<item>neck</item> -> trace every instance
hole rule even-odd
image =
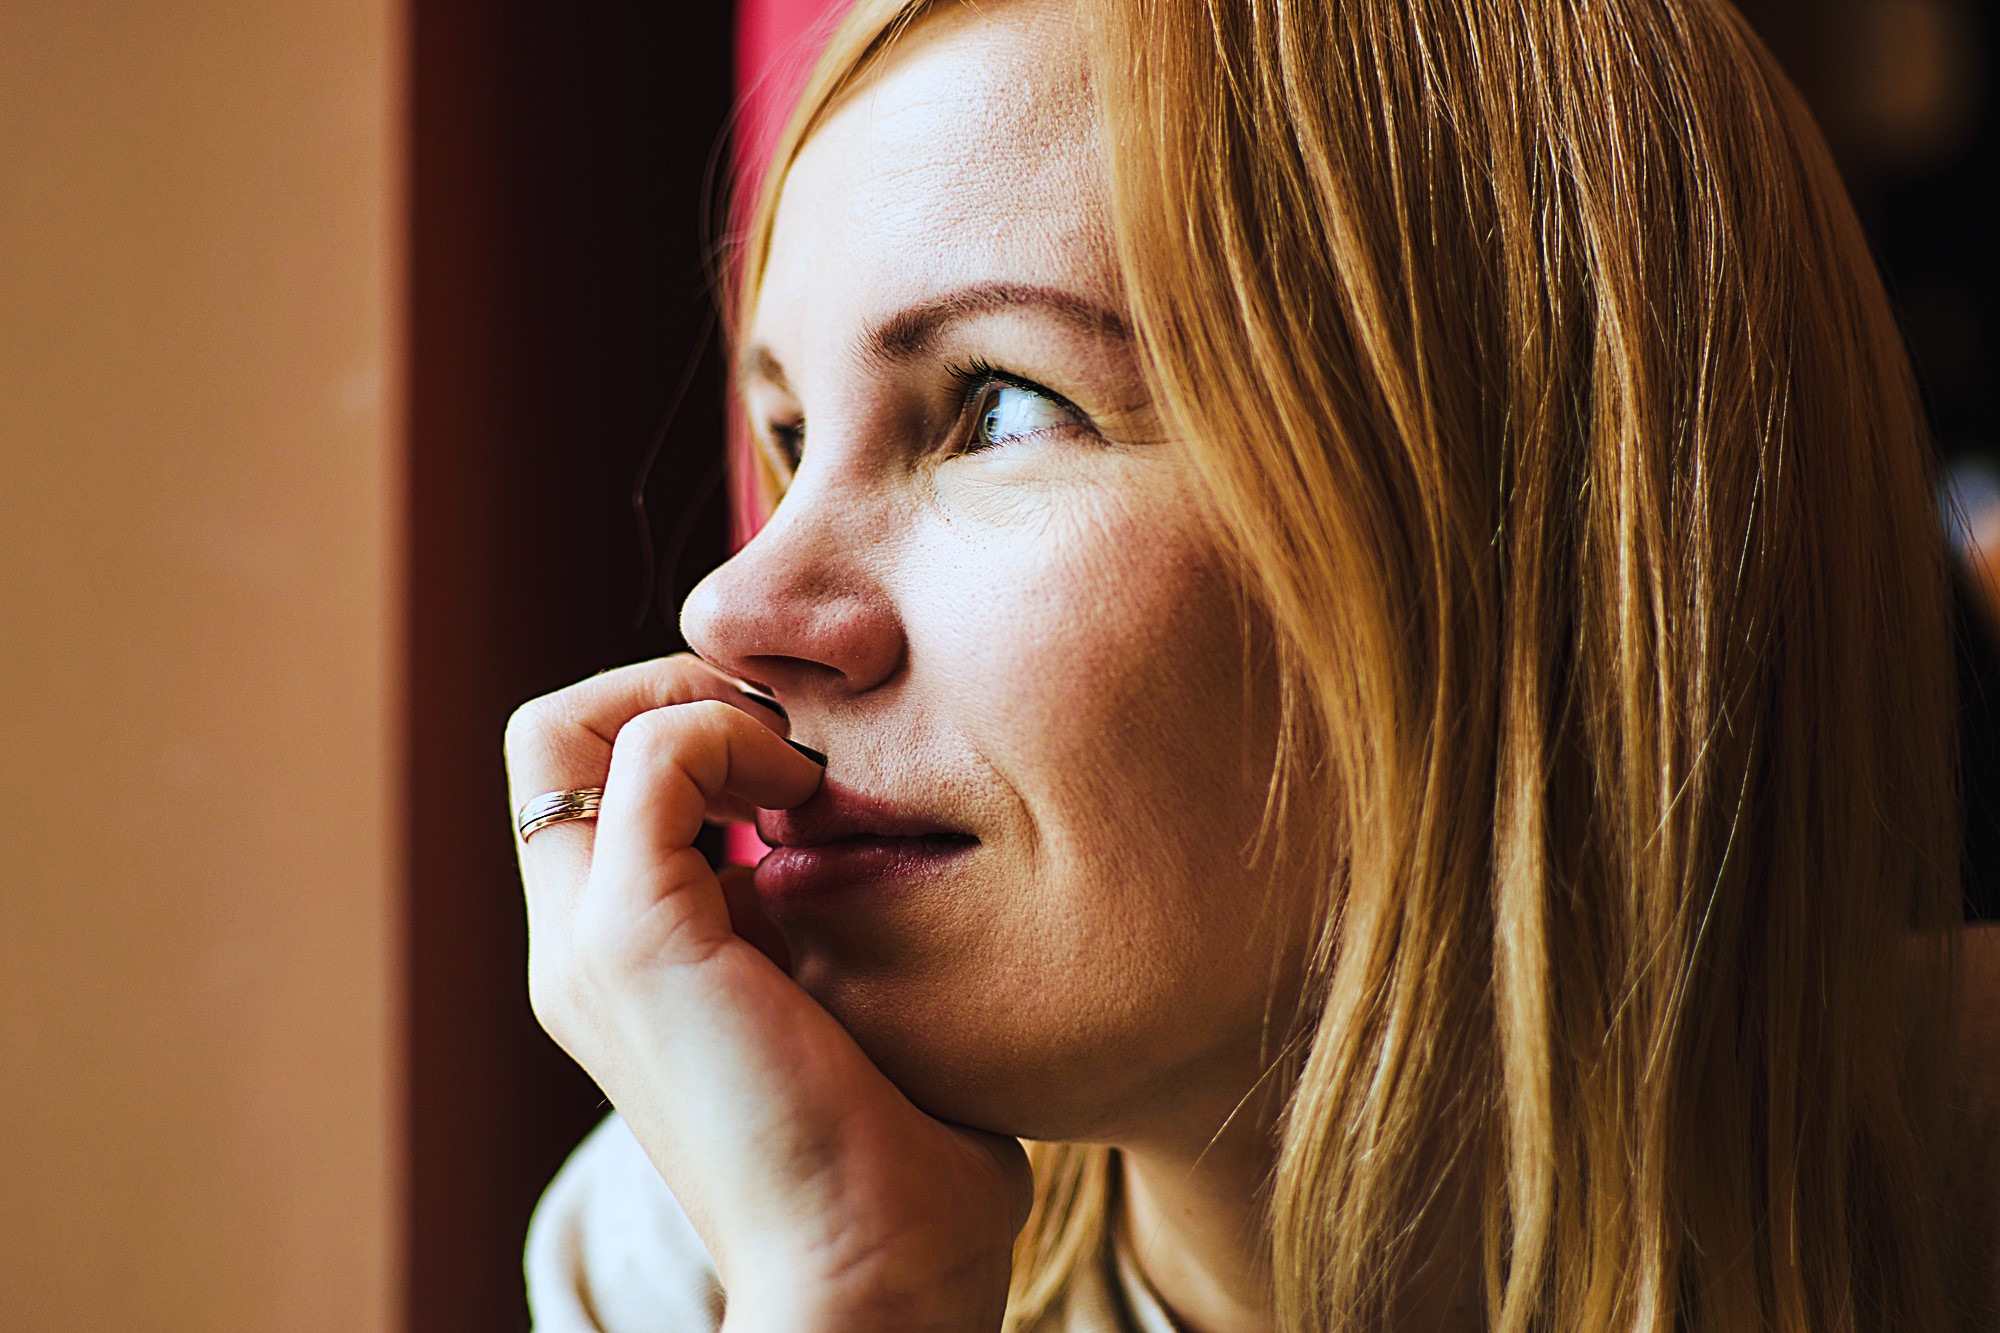
[[[1275,1162],[1276,1097],[1252,1097],[1230,1115],[1219,1132],[1184,1142],[1126,1144],[1121,1147],[1120,1205],[1115,1223],[1123,1228],[1141,1272],[1181,1328],[1191,1333],[1264,1333],[1276,1329],[1265,1187]]]
[[[1133,1144],[1122,1146],[1121,1206],[1118,1216],[1141,1272],[1179,1327],[1189,1333],[1270,1333],[1277,1328],[1266,1186],[1275,1162],[1275,1106],[1256,1116],[1248,1105],[1215,1139],[1179,1149]],[[1467,1161],[1444,1192],[1448,1202],[1428,1212],[1414,1243],[1411,1269],[1396,1285],[1396,1327],[1428,1333],[1474,1333],[1485,1328],[1473,1163]]]

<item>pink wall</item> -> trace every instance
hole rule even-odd
[[[846,5],[846,0],[742,0],[737,13],[737,85],[743,96],[748,133],[743,141],[753,158],[761,157],[779,126],[826,32]]]
[[[736,79],[740,93],[739,168],[746,179],[759,170],[824,39],[849,0],[743,0],[738,9]],[[753,864],[767,850],[752,830],[734,826],[724,840],[730,861]],[[761,519],[750,496],[738,487],[732,506],[738,543],[754,535]],[[732,446],[740,462],[746,442],[739,430]]]
[[[739,181],[751,181],[758,175],[814,61],[849,0],[742,0],[737,13],[736,79],[740,97],[737,145]],[[753,498],[745,489],[737,487],[731,507],[738,544],[754,534],[762,520]],[[739,428],[732,445],[740,465],[747,444]],[[747,188],[738,195],[745,201],[755,196]],[[736,469],[739,478],[748,473],[740,466]]]

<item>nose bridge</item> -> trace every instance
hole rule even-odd
[[[806,470],[758,533],[696,587],[682,607],[682,632],[690,646],[713,664],[779,689],[833,673],[851,689],[866,689],[891,673],[902,654],[902,629],[884,579],[883,559],[889,546],[882,528],[887,507],[880,492],[849,478]]]

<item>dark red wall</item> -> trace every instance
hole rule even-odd
[[[709,185],[732,97],[731,4],[415,0],[411,16],[409,216],[410,419],[407,757],[413,833],[408,844],[408,1325],[413,1333],[502,1333],[527,1327],[519,1258],[528,1212],[564,1154],[604,1111],[597,1091],[538,1029],[525,998],[525,934],[500,755],[501,728],[514,705],[609,665],[674,650],[678,638],[657,611],[723,555],[727,510],[713,490],[722,451],[721,378],[711,347]],[[664,411],[680,401],[645,486],[652,550],[628,503]],[[679,544],[678,577],[653,587],[654,568]]]

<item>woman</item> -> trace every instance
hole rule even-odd
[[[769,523],[687,602],[688,656],[612,671],[524,708],[507,737],[515,800],[602,786],[523,838],[536,1012],[620,1111],[551,1186],[529,1246],[541,1327],[815,1329],[1949,1329],[1991,1319],[1982,1038],[1955,1017],[1985,952],[1959,922],[1945,585],[1921,424],[1883,295],[1817,134],[1742,22],[1714,0],[1517,4],[864,1],[834,38],[777,154],[741,264],[739,371]],[[691,843],[704,820],[753,820],[774,851],[754,870],[712,871]]]

